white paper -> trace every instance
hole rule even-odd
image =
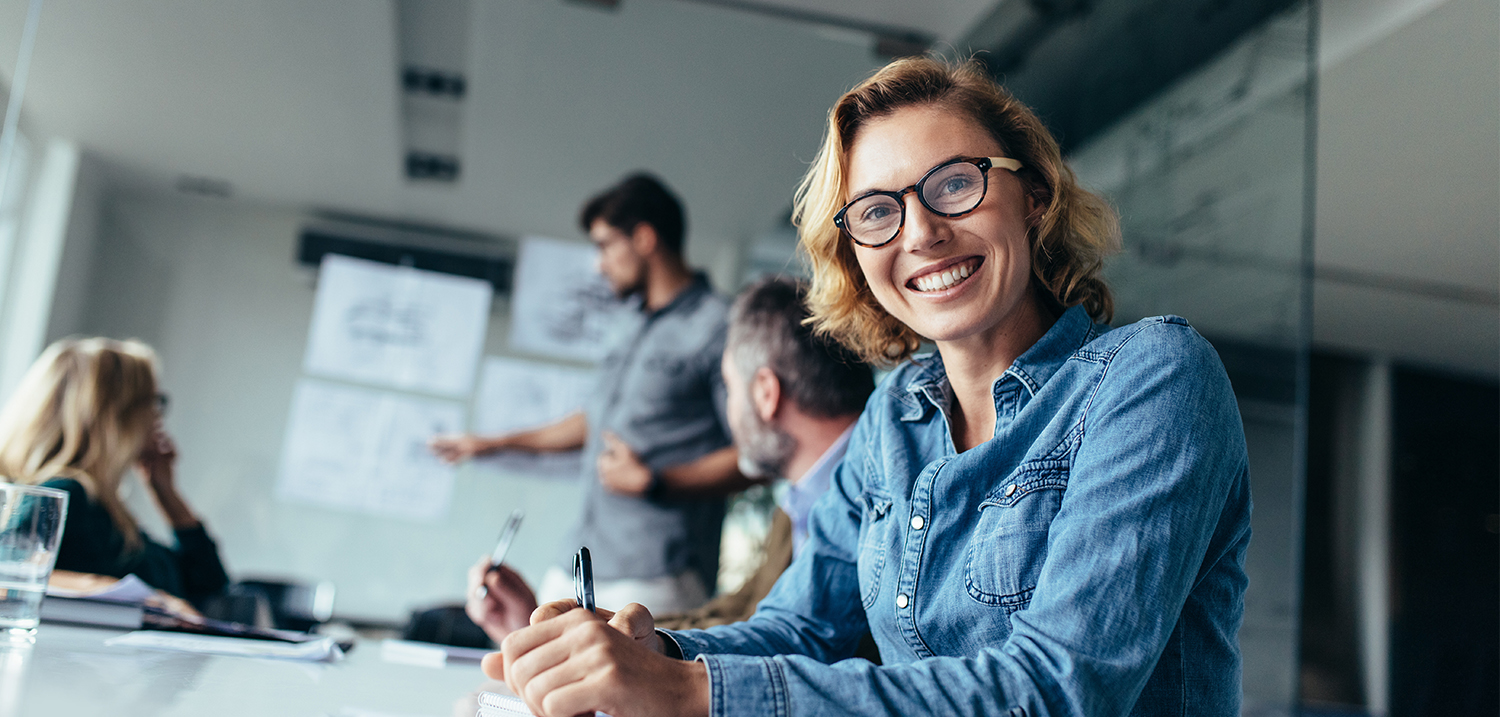
[[[455,470],[437,460],[426,447],[429,437],[463,431],[463,404],[338,385],[312,379],[301,379],[296,386],[284,444],[276,495],[281,499],[354,512],[427,521],[439,519],[448,512]]]
[[[377,263],[330,254],[322,260],[304,367],[308,374],[446,396],[463,396],[471,389],[488,322],[493,286],[482,280]]]
[[[381,642],[381,656],[383,661],[433,667],[443,667],[449,662],[480,662],[486,655],[496,651],[491,649],[452,646],[433,643],[387,638]]]
[[[584,408],[585,403],[597,384],[596,371],[512,358],[488,357],[484,361],[480,386],[475,398],[474,431],[482,435],[496,435],[540,426],[554,422]],[[539,477],[577,477],[581,467],[581,452],[533,453],[510,451],[484,457],[480,463],[504,472]]]
[[[509,345],[514,350],[569,359],[596,362],[602,359],[606,351],[606,335],[614,313],[622,309],[622,304],[596,269],[597,251],[589,244],[534,237],[523,240],[515,270],[511,304],[512,312]]]
[[[45,590],[48,597],[84,598],[94,600],[139,605],[156,595],[156,590],[132,573],[103,587],[93,590],[79,590],[50,586]]]
[[[159,631],[141,630],[110,638],[103,642],[108,646],[229,656],[252,657],[310,661],[338,661],[344,654],[332,637],[328,637],[301,643],[293,643],[243,638],[199,635]]]

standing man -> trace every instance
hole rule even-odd
[[[739,452],[739,464],[746,475],[787,478],[789,483],[775,510],[762,564],[738,592],[721,596],[693,612],[657,618],[656,625],[670,629],[700,628],[748,619],[807,539],[807,521],[813,502],[828,489],[833,470],[843,458],[850,433],[874,387],[871,368],[828,338],[815,335],[806,323],[805,288],[787,279],[768,279],[745,289],[733,304],[721,369],[727,392],[728,421]],[[526,626],[537,602],[520,578],[507,568],[489,572],[487,556],[470,570],[467,613],[498,645],[510,631]],[[622,455],[619,468],[645,467],[632,456]],[[865,650],[861,656],[876,657],[874,650]]]
[[[502,450],[543,452],[584,449],[585,496],[582,513],[570,541],[543,578],[539,593],[545,600],[573,595],[570,558],[580,544],[592,552],[597,600],[602,606],[622,606],[635,601],[663,611],[690,609],[705,601],[716,581],[725,495],[752,483],[740,473],[724,419],[724,391],[717,366],[724,346],[727,302],[712,292],[704,275],[690,270],[683,260],[684,216],[680,203],[657,178],[637,173],[585,203],[579,221],[599,251],[598,269],[619,296],[637,301],[622,341],[612,347],[601,364],[599,385],[587,409],[538,429],[497,436],[436,436],[429,445],[439,457],[451,463]],[[616,470],[629,452],[643,459],[637,470]]]

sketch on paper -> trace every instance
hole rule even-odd
[[[523,240],[515,272],[509,345],[512,349],[541,355],[592,362],[601,361],[606,351],[608,330],[616,313],[624,307],[596,269],[596,251],[590,244],[533,237]]]
[[[488,323],[493,286],[482,280],[384,264],[329,254],[322,263],[304,367],[309,374],[400,389],[456,397],[470,392]]]
[[[484,435],[501,434],[549,424],[583,408],[597,380],[595,371],[511,358],[487,357],[484,361],[479,387],[475,398],[474,431]],[[581,451],[539,454],[508,452],[480,459],[481,464],[506,473],[542,477],[576,477],[581,469]]]
[[[295,388],[284,444],[276,492],[278,499],[352,512],[433,522],[447,514],[453,488],[454,468],[437,460],[426,447],[430,436],[462,431],[464,406],[457,402],[408,396],[302,378]]]

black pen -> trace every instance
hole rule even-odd
[[[574,567],[575,594],[578,605],[594,613],[596,609],[591,559],[588,547],[581,547],[575,556]]]

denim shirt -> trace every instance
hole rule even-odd
[[[1214,349],[1180,317],[1158,317],[1108,332],[1075,306],[992,384],[997,423],[992,440],[959,454],[950,438],[951,391],[939,356],[915,360],[893,371],[871,397],[829,491],[814,507],[808,543],[748,622],[700,631],[667,632],[687,657],[707,663],[713,715],[874,714],[1095,715],[1238,715],[1241,691],[1239,646],[1251,504],[1244,432],[1228,379]],[[873,633],[884,665],[848,659],[866,628]]]

